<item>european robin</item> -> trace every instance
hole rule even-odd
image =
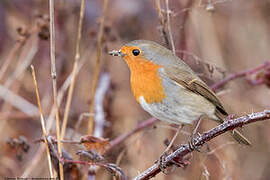
[[[113,51],[109,52],[110,55],[123,57],[130,70],[130,78],[131,88],[136,100],[142,107],[146,111],[156,118],[167,122],[179,125],[187,124],[191,124],[202,116],[206,115],[211,119],[220,123],[222,123],[228,114],[218,98],[215,94],[195,73],[187,64],[175,55],[168,49],[154,42],[145,40],[135,40],[123,45],[119,51]],[[250,145],[250,143],[239,131],[234,130],[231,135],[240,143]]]

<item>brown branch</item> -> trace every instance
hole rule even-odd
[[[160,30],[163,38],[164,38],[165,43],[168,48],[170,48],[170,45],[168,35],[166,29],[166,22],[164,17],[162,13],[161,5],[160,4],[160,0],[156,0],[154,1],[155,5],[156,9],[157,9],[159,21],[161,28]]]
[[[61,139],[63,139],[64,138],[69,114],[72,97],[75,85],[76,78],[78,66],[78,63],[81,56],[80,51],[80,45],[82,30],[82,26],[84,15],[85,4],[85,0],[81,0],[81,4],[79,21],[77,37],[76,44],[76,49],[75,58],[73,66],[72,75],[71,84],[69,88],[67,99],[67,103],[66,103],[64,115],[62,127],[61,132]]]
[[[131,131],[125,134],[123,134],[119,136],[110,142],[111,146],[110,147],[107,151],[108,153],[110,150],[111,149],[127,139],[128,138],[135,133],[145,128],[150,126],[156,122],[158,120],[155,118],[151,118],[149,119],[148,119],[140,123]]]
[[[45,126],[45,122],[43,114],[41,105],[39,92],[38,87],[37,81],[36,78],[35,70],[33,65],[31,65],[31,68],[33,80],[35,88],[36,97],[38,105],[40,116],[41,125],[42,129],[43,136],[46,147],[47,156],[49,169],[50,174],[50,178],[54,178],[53,174],[52,165],[49,149],[48,143],[46,138],[47,134]]]
[[[55,40],[54,13],[54,0],[49,0],[49,5],[50,23],[50,50],[51,68],[51,72],[53,91],[53,96],[55,112],[56,126],[57,140],[60,141],[60,127],[59,112],[59,108],[57,98],[57,82],[56,80],[57,76],[56,72],[55,55]],[[63,167],[63,166],[60,162],[59,164],[60,176],[60,180],[64,180]],[[62,155],[61,142],[59,142],[57,146],[58,146],[58,151],[60,158]]]
[[[89,113],[91,114],[94,113],[94,107],[95,103],[94,102],[94,98],[97,86],[99,76],[101,67],[101,57],[102,43],[104,31],[104,23],[107,12],[108,2],[108,0],[104,0],[102,17],[101,17],[99,30],[97,44],[97,51],[96,62],[94,70],[94,74],[92,82],[92,87],[90,96],[91,100]],[[91,116],[90,116],[88,124],[88,134],[92,134],[93,132],[94,122],[94,118]]]
[[[253,68],[239,72],[234,73],[228,76],[222,80],[215,84],[211,86],[212,90],[215,91],[218,89],[219,89],[229,82],[229,81],[249,75],[256,73],[257,73],[257,72],[270,67],[270,62],[269,61],[265,62],[265,63],[254,68]]]
[[[178,160],[180,160],[184,159],[184,155],[185,156],[203,145],[207,142],[216,137],[226,132],[242,126],[247,124],[270,119],[270,110],[264,110],[266,111],[255,113],[249,114],[238,118],[232,119],[228,119],[223,123],[216,127],[196,137],[193,142],[194,147],[191,147],[190,144],[181,145],[179,148],[165,158],[164,163],[167,167],[171,166],[174,164],[178,165],[182,165],[184,163]],[[144,180],[149,179],[161,172],[161,170],[158,164],[157,165],[156,163],[133,179],[135,180]]]

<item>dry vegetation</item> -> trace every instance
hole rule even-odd
[[[55,38],[50,38],[50,16],[49,1],[41,0],[1,0],[0,5],[0,127],[1,138],[0,177],[56,177],[57,171],[51,172],[47,154],[51,153],[52,167],[58,167],[59,158],[64,165],[64,179],[80,179],[85,178],[108,179],[125,176],[130,180],[153,164],[164,150],[167,142],[174,135],[175,127],[152,119],[135,101],[130,91],[129,74],[127,67],[123,61],[108,55],[109,50],[120,48],[122,44],[135,39],[146,39],[155,41],[174,50],[177,55],[182,58],[217,91],[228,112],[240,116],[269,109],[269,96],[270,72],[269,63],[264,63],[270,60],[270,40],[269,33],[270,2],[266,0],[257,1],[233,0],[153,0],[149,1],[139,0],[51,0],[54,4],[54,16]],[[235,143],[228,134],[220,136],[208,142],[208,151],[205,147],[202,152],[192,152],[184,158],[184,168],[178,168],[167,174],[160,173],[154,178],[162,179],[269,179],[270,175],[270,137],[269,120],[244,126],[245,134],[252,142],[252,147],[244,147]],[[55,42],[56,87],[53,88],[51,68],[51,58],[54,54],[49,47]],[[175,146],[187,143],[191,131],[189,127],[185,127],[184,131],[176,140]],[[58,157],[56,144],[57,140],[56,128],[62,131],[62,144],[63,159]],[[210,120],[203,120],[198,131],[203,132],[218,125]],[[55,109],[58,105],[60,126],[56,126]],[[32,78],[34,73],[30,65],[34,66],[37,86]],[[43,118],[45,122],[45,129],[41,126]],[[51,135],[44,141],[45,135]],[[58,98],[58,103],[53,102]],[[45,147],[48,142],[47,152]]]

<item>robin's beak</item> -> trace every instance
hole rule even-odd
[[[120,51],[114,50],[110,51],[109,50],[109,55],[115,56],[124,57],[126,54],[123,53],[119,50]]]

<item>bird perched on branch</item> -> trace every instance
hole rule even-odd
[[[145,40],[136,40],[123,45],[119,51],[112,50],[109,54],[115,56],[119,56],[123,58],[127,64],[130,70],[130,76],[131,88],[136,100],[142,107],[146,111],[156,118],[160,120],[179,125],[186,124],[191,124],[204,115],[217,122],[222,123],[228,115],[220,101],[215,94],[193,71],[187,64],[175,55],[168,49],[154,42]],[[232,135],[238,142],[246,145],[250,145],[250,143],[238,130],[232,131]]]

